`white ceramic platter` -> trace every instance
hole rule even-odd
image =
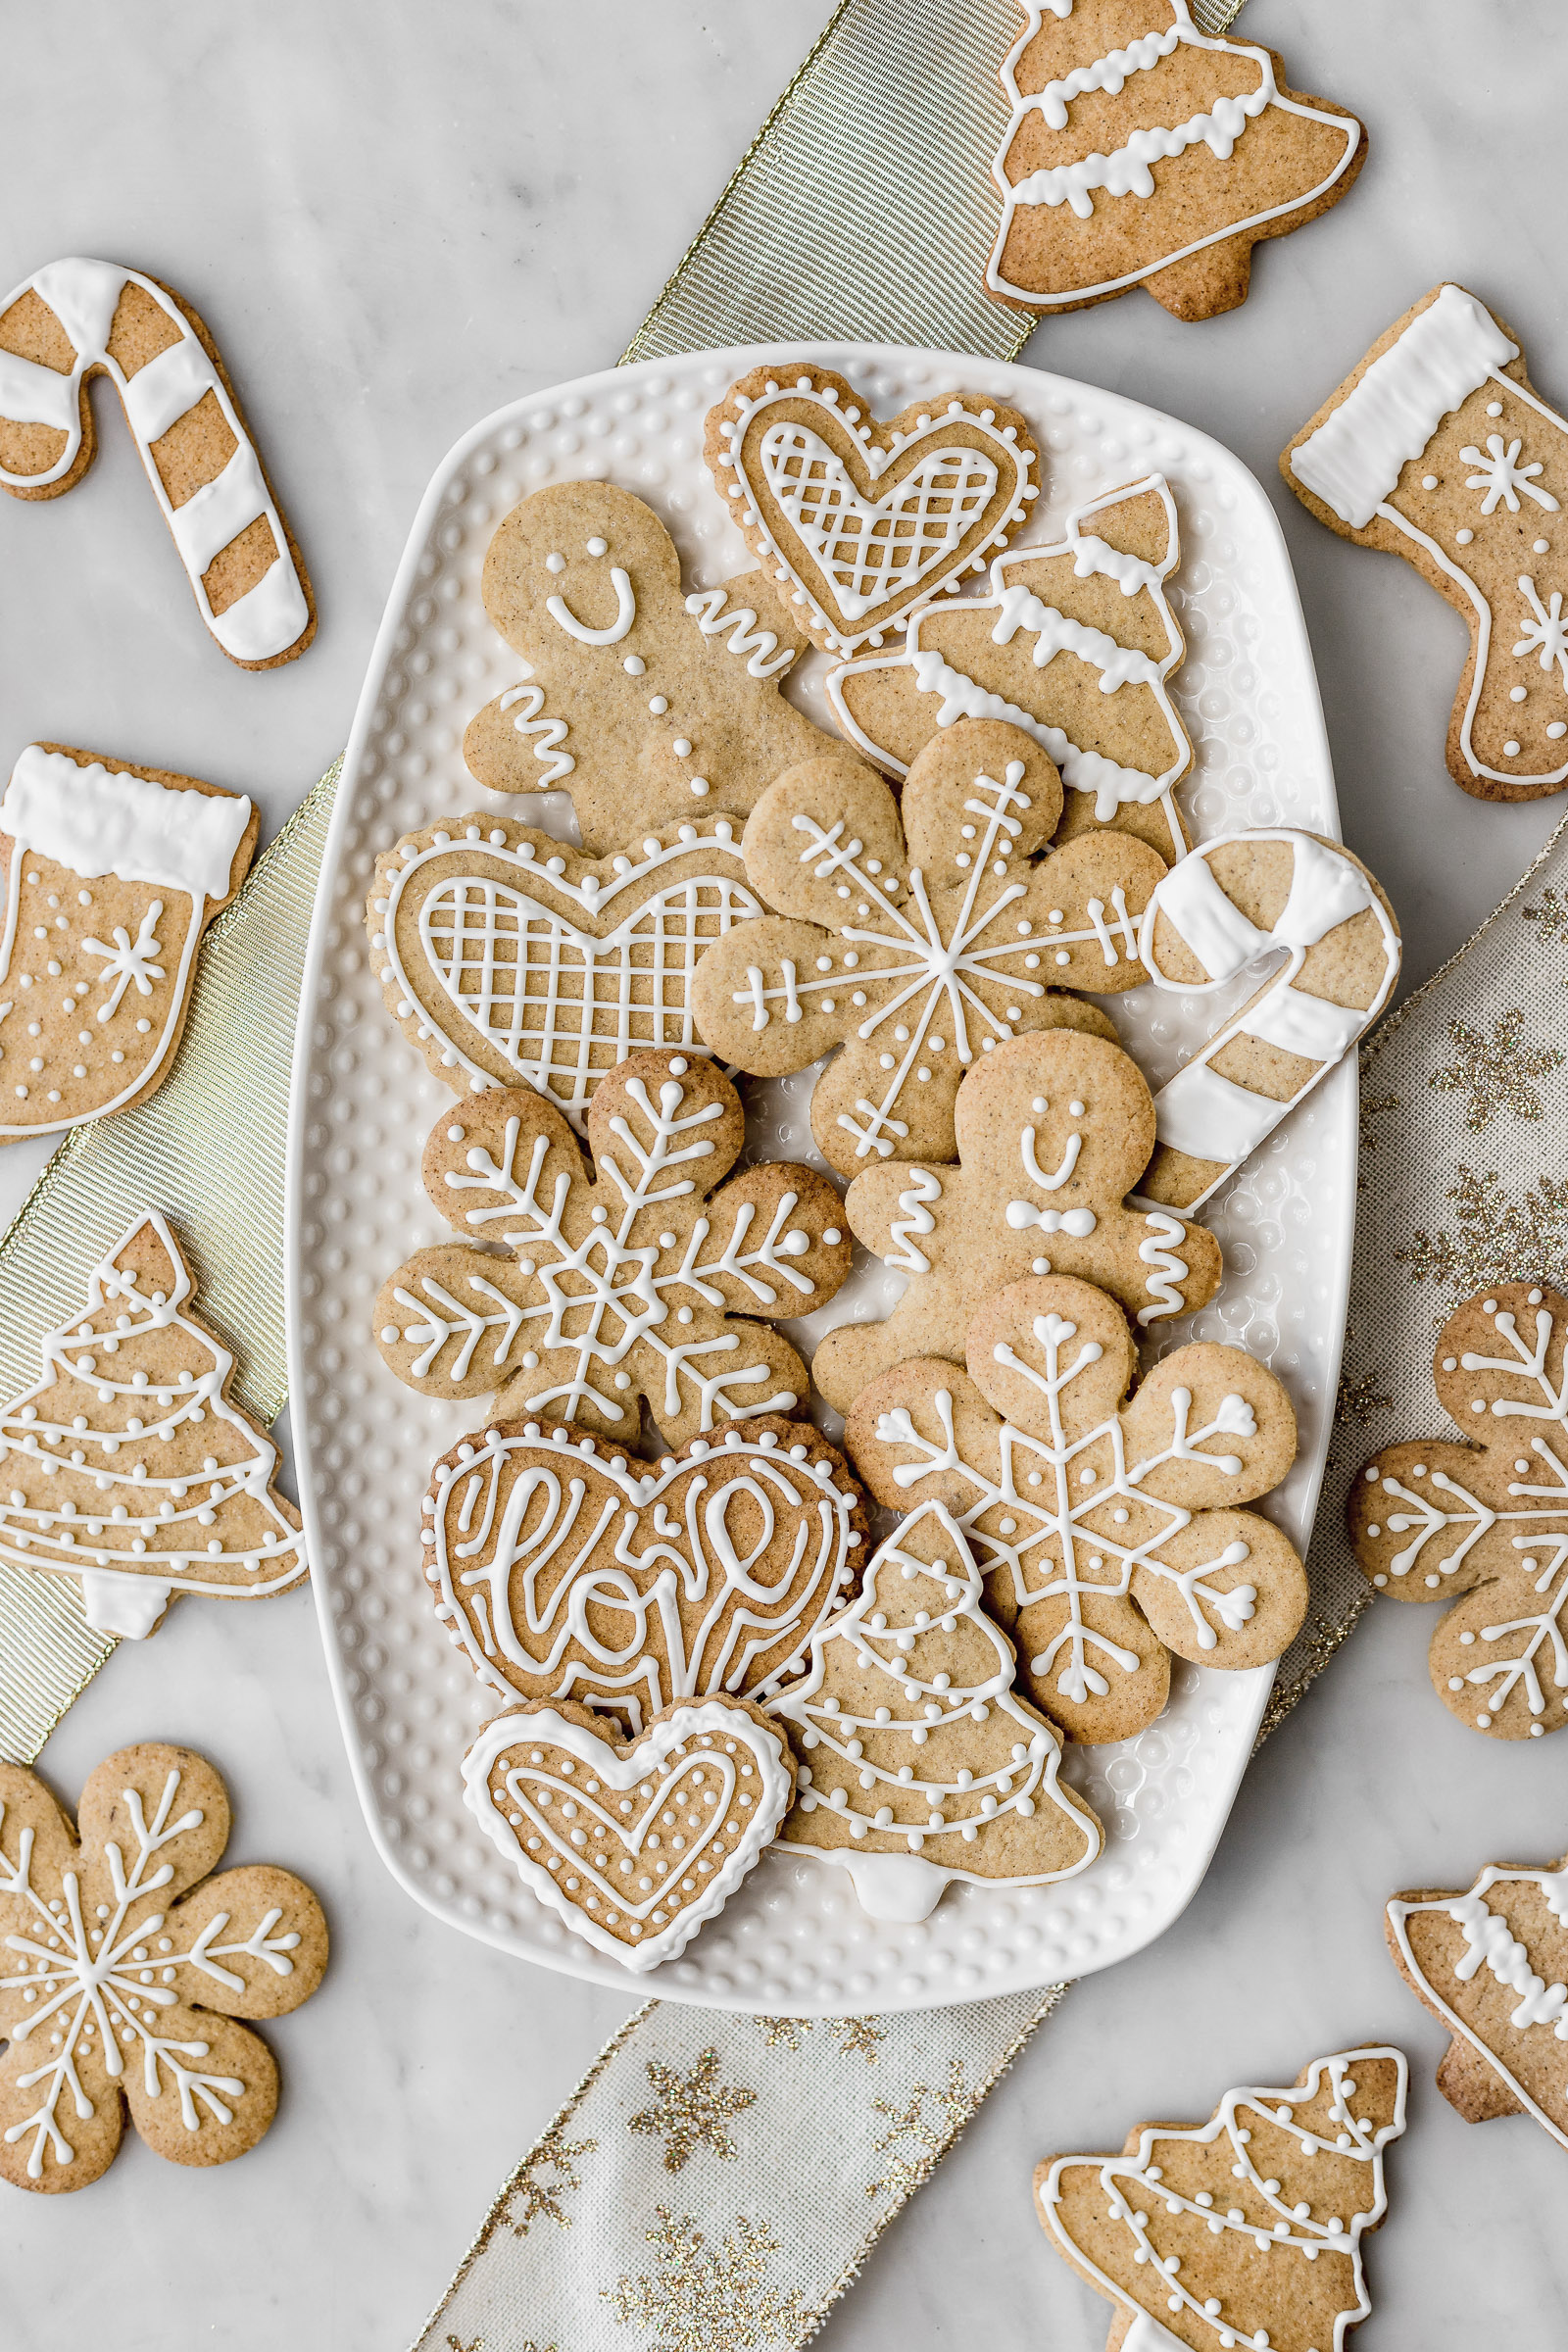
[[[1045,543],[1073,503],[1157,467],[1174,485],[1184,555],[1171,590],[1190,650],[1172,684],[1200,758],[1185,803],[1200,839],[1238,825],[1287,823],[1337,836],[1335,789],[1303,623],[1280,530],[1260,486],[1227,450],[1186,425],[1110,393],[1016,366],[902,348],[798,345],[700,355],[611,371],[518,401],[473,428],[439,466],[416,516],[366,678],[322,868],[301,1007],[289,1148],[288,1298],[295,1446],[316,1592],[330,1672],[365,1814],[387,1865],[415,1898],[461,1930],[544,1966],[707,2005],[823,2015],[924,2006],[1004,1993],[1104,1967],[1142,1948],[1179,1914],[1201,1879],[1245,1768],[1272,1678],[1180,1666],[1166,1714],[1135,1740],[1069,1753],[1066,1770],[1106,1823],[1107,1850],[1089,1872],[1054,1888],[995,1891],[954,1886],[921,1926],[878,1926],[861,1914],[845,1873],[774,1851],[678,1960],[637,1980],[573,1936],[526,1892],[462,1804],[461,1755],[493,1706],[433,1618],[418,1561],[419,1504],[431,1461],[483,1416],[420,1399],[383,1368],[370,1337],[371,1303],[384,1275],[415,1248],[447,1238],[418,1186],[419,1149],[435,1114],[452,1102],[392,1023],[370,965],[361,914],[375,857],[406,830],[478,809],[572,829],[564,802],[506,799],[473,783],[460,754],[466,719],[516,677],[516,661],[486,622],[480,571],[493,527],[525,493],[573,477],[609,478],[653,503],[678,541],[690,588],[715,585],[750,563],[701,462],[704,414],[736,376],[758,363],[822,362],[845,372],[879,415],[956,386],[1013,405],[1030,418],[1046,456],[1043,498],[1024,538]],[[1355,1209],[1355,1075],[1348,1061],[1268,1143],[1208,1212],[1227,1261],[1219,1298],[1189,1324],[1161,1327],[1162,1349],[1194,1335],[1240,1343],[1277,1369],[1296,1401],[1301,1446],[1292,1476],[1266,1506],[1304,1552],[1328,1445]],[[1153,1085],[1210,1032],[1218,1006],[1145,990],[1107,1002]],[[751,1092],[752,1154],[814,1159],[807,1116],[810,1073]],[[872,1260],[796,1336],[808,1346],[833,1321],[886,1313],[901,1281]],[[827,725],[815,655],[791,689]]]

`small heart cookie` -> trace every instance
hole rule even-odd
[[[510,1710],[485,1727],[465,1757],[466,1803],[534,1894],[554,1908],[567,1928],[637,1974],[677,1956],[701,1925],[717,1913],[773,1838],[794,1798],[795,1767],[782,1734],[745,1700],[715,1697],[673,1705],[630,1743],[616,1740],[612,1726],[578,1705],[533,1704]]]

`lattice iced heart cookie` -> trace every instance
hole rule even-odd
[[[1475,796],[1514,802],[1555,793],[1568,779],[1568,422],[1533,391],[1518,344],[1494,314],[1465,289],[1447,282],[1431,290],[1379,340],[1290,445],[1280,463],[1285,478],[1309,510],[1344,538],[1404,557],[1467,621],[1472,644],[1448,723],[1446,758],[1454,781]]]
[[[1472,1443],[1402,1443],[1380,1450],[1353,1483],[1348,1505],[1349,1533],[1358,1562],[1379,1591],[1407,1601],[1453,1600],[1432,1637],[1429,1661],[1434,1688],[1456,1718],[1501,1740],[1540,1737],[1568,1724],[1568,1300],[1551,1289],[1522,1284],[1501,1285],[1464,1303],[1445,1325],[1436,1349],[1434,1377],[1440,1403]]]
[[[649,1051],[628,1057],[597,1092],[586,1121],[597,1173],[591,1182],[580,1147],[558,1110],[532,1093],[490,1093],[436,1122],[423,1160],[428,1196],[466,1241],[418,1252],[384,1285],[374,1308],[378,1345],[392,1371],[424,1394],[450,1400],[500,1391],[499,1413],[557,1412],[593,1431],[637,1444],[643,1396],[668,1443],[678,1444],[725,1419],[803,1408],[809,1391],[806,1365],[783,1338],[741,1315],[777,1319],[808,1312],[833,1298],[849,1270],[851,1252],[838,1193],[823,1176],[782,1161],[752,1167],[715,1192],[741,1149],[745,1121],[733,1087],[712,1064]]]
[[[677,552],[662,521],[642,501],[610,484],[584,481],[552,486],[522,501],[498,527],[485,560],[482,596],[493,626],[519,657],[520,681],[488,704],[469,724],[463,747],[468,767],[483,784],[508,793],[561,788],[571,795],[585,850],[612,852],[632,834],[701,813],[746,814],[772,776],[832,741],[784,699],[781,680],[808,640],[784,613],[759,573],[684,594]]]
[[[1163,586],[1179,562],[1179,524],[1169,486],[1158,474],[1106,491],[1069,512],[1060,541],[1001,556],[992,564],[987,594],[939,600],[912,614],[901,649],[840,664],[825,685],[840,725],[877,763],[902,776],[935,732],[965,716],[1005,720],[1028,731],[1055,763],[1069,792],[1063,839],[1097,824],[1135,834],[1174,862],[1190,846],[1174,791],[1193,764],[1192,745],[1165,684],[1186,649]]]
[[[1268,1369],[1240,1349],[1197,1342],[1164,1358],[1126,1402],[1138,1362],[1123,1311],[1090,1284],[1054,1275],[1020,1282],[995,1295],[968,1325],[966,1376],[945,1361],[907,1361],[863,1392],[847,1417],[846,1446],[877,1501],[902,1509],[934,1497],[958,1519],[987,1576],[989,1605],[1018,1641],[1021,1688],[1073,1740],[1102,1741],[1127,1738],[1157,1717],[1167,1699],[1170,1652],[1204,1665],[1242,1671],[1280,1657],[1301,1625],[1308,1595],[1305,1572],[1292,1545],[1273,1524],[1241,1507],[1277,1486],[1296,1454],[1296,1419],[1284,1388]]]
[[[795,1792],[795,1763],[783,1734],[742,1698],[710,1696],[695,1704],[683,1701],[656,1716],[631,1742],[617,1739],[613,1725],[576,1705],[516,1707],[487,1725],[465,1757],[466,1803],[528,1888],[595,1948],[640,1974],[677,1956],[702,1925],[719,1912],[776,1834]]]
[[[544,1421],[497,1422],[438,1461],[424,1506],[424,1571],[449,1637],[489,1687],[533,1700],[572,1700],[623,1717],[634,1731],[676,1700],[725,1693],[764,1700],[799,1671],[812,1636],[857,1580],[866,1542],[862,1496],[840,1457],[808,1424],[763,1418],[691,1444],[654,1467],[603,1448],[581,1431]]]
[[[625,854],[596,860],[583,858],[543,833],[501,819],[478,815],[443,822],[405,837],[379,859],[368,904],[367,928],[388,1006],[435,1074],[462,1095],[523,1081],[552,1097],[579,1128],[598,1080],[638,1048],[667,1047],[701,1054],[690,999],[691,978],[704,952],[737,921],[762,910],[746,884],[741,846],[727,817],[688,822],[647,835]]]
[[[885,424],[868,417],[854,386],[829,369],[792,364],[786,368],[759,368],[740,379],[708,416],[706,454],[719,491],[783,602],[825,651],[845,656],[902,626],[913,609],[984,565],[1025,520],[1038,494],[1039,452],[1023,415],[969,394],[945,394],[912,405]]]

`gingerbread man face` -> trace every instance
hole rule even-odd
[[[1502,1284],[1461,1306],[1444,1327],[1435,1355],[1438,1400],[1475,1445],[1403,1443],[1380,1450],[1354,1482],[1348,1508],[1350,1538],[1358,1562],[1377,1589],[1404,1601],[1455,1600],[1433,1634],[1429,1662],[1435,1690],[1458,1719],[1499,1740],[1539,1737],[1568,1723],[1568,1301],[1543,1286]]]
[[[1110,1023],[1057,992],[1069,987],[1115,994],[1147,977],[1137,955],[1137,920],[1166,869],[1152,847],[1118,834],[1079,839],[1044,858],[1061,816],[1062,790],[1056,767],[1028,734],[1001,722],[972,719],[938,735],[912,763],[900,806],[880,776],[842,754],[791,770],[771,785],[749,819],[742,846],[752,886],[781,912],[710,951],[693,994],[700,1030],[715,1053],[760,1075],[799,1070],[839,1045],[844,1047],[812,1092],[812,1135],[828,1162],[851,1177],[881,1160],[953,1157],[954,1106],[963,1073],[1017,1034],[1066,1026],[1113,1039]]]

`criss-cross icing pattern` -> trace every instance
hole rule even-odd
[[[831,586],[840,612],[851,621],[919,583],[953,552],[995,495],[998,475],[994,461],[966,446],[934,450],[878,499],[865,498],[856,489],[840,457],[817,434],[793,421],[769,425],[761,440],[764,479]]]

